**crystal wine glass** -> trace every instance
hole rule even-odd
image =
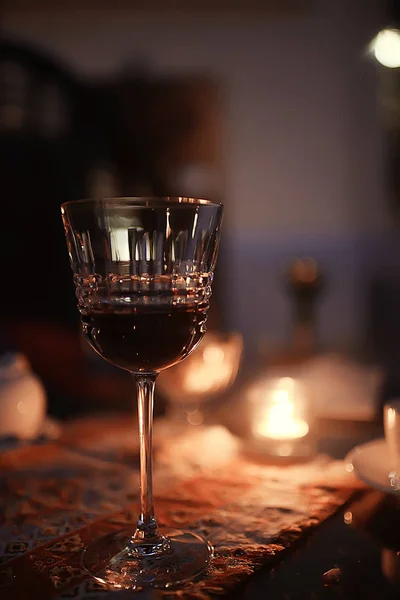
[[[181,530],[164,531],[158,527],[153,505],[152,478],[152,440],[154,388],[158,372],[184,359],[195,349],[205,333],[211,288],[218,249],[223,208],[220,204],[194,198],[167,197],[163,198],[116,198],[68,202],[62,205],[61,209],[84,335],[97,353],[111,363],[130,372],[137,386],[140,447],[140,513],[133,533],[112,534],[92,542],[84,552],[83,565],[99,581],[118,588],[139,589],[148,586],[166,588],[191,579],[207,569],[213,554],[212,546],[195,533]]]

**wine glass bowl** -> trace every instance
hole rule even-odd
[[[192,305],[189,301],[178,304],[152,305],[132,302],[131,296],[125,296],[123,304],[111,305],[104,303],[98,308],[91,308],[82,312],[83,331],[89,343],[98,354],[111,363],[130,372],[139,373],[153,373],[169,367],[189,355],[199,342],[205,332],[208,302]],[[157,339],[160,343],[154,344]]]
[[[186,358],[197,346],[205,333],[211,288],[217,256],[223,206],[206,200],[178,197],[168,198],[115,198],[69,202],[62,205],[62,215],[84,336],[102,358],[132,374],[137,386],[140,448],[140,512],[134,533],[111,536],[94,541],[85,551],[83,561],[85,567],[97,579],[113,587],[136,589],[147,586],[166,587],[191,579],[206,569],[212,557],[212,547],[195,533],[180,531],[164,532],[159,529],[154,512],[152,488],[152,439],[154,387],[159,372]]]

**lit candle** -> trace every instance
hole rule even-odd
[[[290,398],[289,390],[283,389],[278,389],[272,392],[272,401],[268,403],[263,414],[261,416],[261,420],[255,424],[255,430],[258,435],[278,440],[294,439],[304,437],[308,433],[309,427],[306,421],[295,416],[295,411],[294,400]]]
[[[253,438],[264,446],[268,453],[281,456],[293,455],[299,452],[304,455],[299,444],[303,444],[303,438],[308,439],[310,428],[307,399],[301,384],[294,379],[287,377],[282,378],[264,379],[251,389],[250,396],[253,405],[252,422],[252,430]],[[308,446],[306,453],[309,451]]]

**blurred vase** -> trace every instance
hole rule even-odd
[[[292,301],[293,325],[291,344],[292,353],[294,353],[300,357],[308,356],[314,352],[317,344],[317,303],[320,298],[321,292],[323,288],[323,280],[319,266],[313,258],[309,257],[299,257],[294,260],[289,269],[287,276],[287,287]]]
[[[27,359],[21,354],[10,353],[2,356],[0,360],[0,437],[13,436],[22,439],[32,439],[38,435],[44,422],[46,414],[46,397],[43,385],[37,377],[32,373]]]

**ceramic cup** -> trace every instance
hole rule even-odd
[[[390,462],[389,467],[390,469],[389,474],[390,486],[400,491],[400,399],[395,399],[386,404],[384,408],[384,425],[385,437],[388,449],[389,459]]]
[[[10,353],[2,356],[0,360],[0,437],[14,436],[20,439],[33,439],[39,434],[46,415],[46,398],[43,386],[38,378],[32,373],[29,363],[23,355]]]

